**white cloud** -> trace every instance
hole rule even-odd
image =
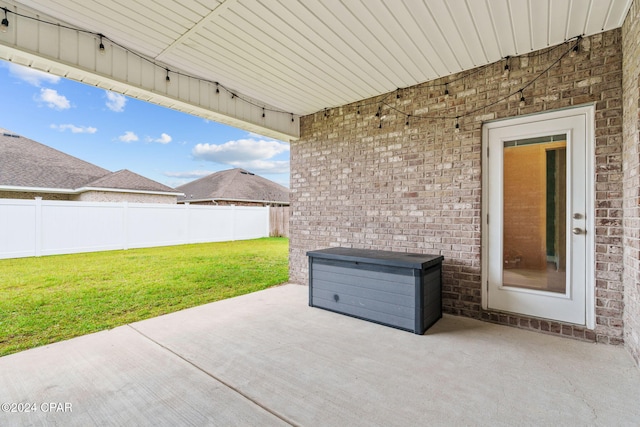
[[[189,179],[194,179],[203,177],[209,175],[213,173],[213,171],[201,170],[191,170],[193,171],[173,172],[164,172],[163,174],[168,177],[174,178]]]
[[[122,142],[128,143],[138,141],[139,137],[133,132],[131,131],[127,131],[122,135],[117,138]]]
[[[38,87],[40,87],[42,83],[56,84],[60,81],[60,77],[37,70],[29,67],[25,67],[14,63],[10,63],[8,67],[11,75],[32,85]]]
[[[160,137],[158,138],[146,137],[146,141],[149,142],[153,142],[163,144],[167,144],[171,142],[172,141],[172,137],[166,133],[162,133]]]
[[[106,106],[112,111],[117,112],[123,112],[127,99],[124,95],[116,93],[109,91],[105,91],[107,98]]]
[[[237,167],[242,168],[257,174],[280,174],[289,173],[290,169],[290,162],[286,160],[281,161],[269,160],[253,160],[249,161],[238,161],[230,162],[227,164]]]
[[[220,145],[204,143],[198,144],[193,148],[192,153],[193,157],[197,159],[232,165],[239,163],[245,164],[248,162],[260,160],[266,160],[284,152],[288,152],[290,148],[288,144],[275,140],[239,139],[241,140],[232,140]]]
[[[93,127],[81,126],[76,126],[72,124],[65,124],[57,125],[53,124],[50,126],[52,129],[56,129],[62,132],[69,130],[73,133],[86,133],[93,134],[97,132],[97,128]]]
[[[71,105],[68,99],[64,96],[59,94],[55,89],[41,88],[40,93],[39,100],[47,104],[49,108],[60,110],[69,109]]]

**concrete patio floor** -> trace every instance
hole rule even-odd
[[[640,425],[640,372],[623,348],[581,342],[447,315],[421,336],[307,306],[309,288],[297,285],[286,285],[226,300],[0,358],[0,426],[27,425],[217,425],[266,426],[270,425],[345,426],[491,425],[496,426]],[[7,403],[29,404],[30,413],[6,412]]]

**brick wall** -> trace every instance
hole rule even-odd
[[[394,109],[383,105],[380,118],[375,116],[382,96],[303,117],[301,121],[301,139],[291,144],[291,204],[290,277],[293,282],[307,283],[307,250],[337,246],[442,254],[445,258],[443,276],[443,304],[444,312],[584,339],[619,344],[623,337],[622,238],[622,81],[621,30],[616,30],[583,39],[580,52],[572,57],[567,56],[524,91],[525,103],[521,107],[518,94],[459,121],[460,131],[455,133],[455,119],[409,119]],[[596,239],[597,285],[596,330],[592,331],[570,325],[530,318],[483,311],[481,307],[480,269],[481,177],[481,126],[483,121],[551,110],[586,103],[596,103],[596,181],[597,220]],[[566,51],[566,47],[510,59],[511,71],[505,74],[503,62],[398,91],[387,97],[385,102],[406,114],[414,114],[456,117],[490,103],[531,81]],[[446,81],[450,94],[444,95],[442,86]]]
[[[72,201],[95,202],[119,202],[142,203],[150,203],[173,204],[177,204],[177,196],[148,194],[132,193],[125,193],[98,191],[88,191],[79,194],[71,199]]]
[[[624,181],[624,287],[625,310],[624,314],[625,332],[625,343],[638,364],[640,364],[640,136],[640,43],[640,2],[635,1],[630,10],[622,29],[623,39],[623,97],[624,113],[623,122],[624,132],[623,159]]]
[[[173,204],[177,203],[177,196],[168,196],[147,194],[127,193],[104,192],[98,191],[88,191],[90,192],[81,193],[77,195],[69,194],[47,193],[8,192],[0,192],[0,198],[13,199],[28,199],[32,200],[36,197],[40,197],[44,200],[79,201],[88,202],[121,202],[125,201],[133,203],[164,203]]]
[[[69,194],[47,193],[23,192],[4,191],[0,191],[0,199],[26,199],[33,200],[37,197],[42,197],[43,200],[60,200],[67,201],[71,199],[71,197]]]
[[[263,202],[250,202],[242,201],[222,200],[214,202],[212,201],[190,202],[190,204],[195,205],[203,205],[232,206],[251,206],[264,207],[266,204]]]

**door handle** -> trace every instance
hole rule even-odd
[[[576,235],[585,234],[586,234],[586,230],[577,227],[572,229],[572,233]]]

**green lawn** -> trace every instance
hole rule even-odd
[[[0,260],[0,356],[26,349],[125,324],[190,307],[264,289],[288,281],[288,238],[266,238],[246,241],[200,244],[31,258]]]

